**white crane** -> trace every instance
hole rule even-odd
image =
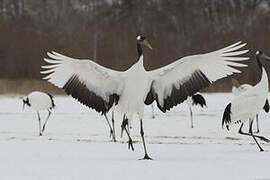
[[[142,138],[145,156],[141,159],[151,159],[147,152],[145,143],[143,127],[144,104],[148,105],[156,101],[158,107],[163,113],[185,100],[189,96],[210,85],[217,80],[233,74],[242,72],[232,67],[246,67],[238,61],[248,60],[248,57],[234,57],[240,55],[244,54],[249,50],[238,50],[246,45],[239,42],[219,50],[208,53],[184,57],[164,67],[151,71],[146,71],[143,64],[142,45],[152,48],[144,36],[139,35],[137,38],[137,47],[138,55],[137,62],[125,71],[116,71],[102,66],[90,60],[84,59],[80,60],[65,56],[56,52],[46,53],[50,58],[43,58],[49,65],[42,66],[43,69],[42,74],[48,74],[44,78],[58,87],[65,89],[66,93],[71,95],[79,101],[89,107],[94,109],[98,112],[104,113],[109,111],[114,104],[117,110],[126,115],[127,120],[131,120],[134,114],[137,113],[140,120],[140,133]]]
[[[237,96],[242,93],[246,91],[250,88],[254,86],[248,84],[244,84],[240,85],[238,81],[236,79],[232,79],[232,92],[234,96]],[[270,109],[268,100],[267,98],[264,106],[263,109],[267,114],[269,111],[269,107]],[[258,114],[256,114],[256,120],[257,130],[253,133],[258,133],[260,132],[259,127]]]
[[[45,130],[46,125],[51,114],[51,111],[55,108],[55,104],[53,98],[53,96],[47,93],[42,92],[38,91],[34,91],[32,92],[22,99],[23,103],[23,110],[25,106],[26,105],[30,107],[36,111],[37,113],[39,124],[39,135],[42,136],[42,135]],[[48,115],[41,130],[41,120],[39,112],[39,111],[43,110],[47,110],[48,111]]]
[[[268,77],[266,71],[262,65],[260,59],[262,58],[269,59],[270,61],[270,58],[264,54],[260,51],[256,51],[256,59],[259,66],[259,69],[261,73],[261,80],[254,86],[249,88],[245,91],[237,96],[234,97],[231,102],[227,105],[223,114],[222,123],[222,128],[225,124],[228,131],[230,125],[235,124],[241,123],[240,130],[239,128],[239,133],[243,135],[252,136],[261,151],[263,151],[262,147],[259,144],[256,139],[256,138],[260,138],[262,140],[266,142],[270,142],[270,140],[262,136],[254,135],[252,129],[252,127],[253,121],[257,113],[259,113],[262,109],[264,107],[268,92]],[[251,133],[246,133],[242,131],[243,124],[250,119],[250,122],[251,120],[249,131]]]
[[[185,103],[188,107],[190,112],[191,124],[191,128],[194,128],[193,119],[192,105],[193,106],[200,105],[203,109],[203,107],[207,107],[206,102],[203,96],[199,94],[194,94],[196,95],[192,95],[191,97],[189,96],[185,102]]]

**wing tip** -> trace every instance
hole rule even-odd
[[[246,46],[247,44],[247,43],[240,41],[237,42],[232,44],[222,49],[221,48],[221,52],[226,53],[232,52],[240,49]]]
[[[46,52],[47,56],[51,57],[52,56],[53,56],[52,52],[47,52],[47,54]]]

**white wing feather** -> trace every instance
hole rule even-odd
[[[60,88],[63,88],[64,86],[73,75],[76,75],[81,82],[85,84],[88,89],[104,99],[104,100],[108,101],[108,95],[113,93],[120,94],[122,90],[123,86],[123,79],[122,72],[115,71],[104,67],[90,60],[80,60],[65,56],[55,52],[50,53],[46,53],[53,59],[44,58],[44,60],[51,65],[41,66],[45,70],[40,72],[43,74],[50,74],[43,78]]]
[[[225,77],[234,73],[240,73],[239,69],[235,69],[235,67],[246,67],[247,65],[238,62],[250,59],[247,57],[234,57],[237,55],[242,55],[248,52],[248,50],[238,50],[247,44],[241,44],[241,41],[234,44],[219,50],[204,54],[190,56],[184,57],[166,66],[149,72],[150,75],[153,80],[153,87],[158,96],[159,104],[163,107],[163,99],[169,97],[171,94],[173,86],[177,89],[184,83],[189,81],[192,75],[196,71],[201,71],[205,76],[211,83],[217,80]]]

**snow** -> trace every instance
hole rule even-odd
[[[147,146],[150,156],[155,159],[151,161],[138,161],[143,155],[143,149],[139,133],[139,122],[136,116],[132,122],[131,134],[135,142],[133,152],[127,149],[127,137],[120,138],[120,125],[123,117],[116,114],[116,130],[118,142],[114,143],[110,141],[108,128],[105,119],[94,111],[90,110],[68,96],[55,96],[55,102],[57,107],[48,122],[44,137],[38,137],[38,124],[36,113],[28,107],[22,112],[22,103],[19,96],[0,96],[0,161],[0,179],[42,179],[46,180],[93,179],[127,179],[131,180],[146,179],[166,180],[177,179],[217,179],[221,180],[236,179],[270,179],[269,167],[270,163],[270,145],[259,141],[266,152],[259,152],[257,147],[252,138],[242,136],[237,133],[239,126],[233,127],[229,132],[221,128],[221,119],[223,111],[232,96],[230,93],[219,94],[204,94],[208,105],[208,109],[193,108],[195,128],[191,129],[188,109],[183,103],[164,115],[155,107],[156,119],[151,119],[151,107],[146,107],[144,123]],[[261,134],[270,138],[270,124],[269,115],[261,112],[260,119]],[[44,120],[48,112],[44,112],[40,114]]]

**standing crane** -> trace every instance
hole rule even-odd
[[[230,103],[226,107],[223,114],[222,123],[222,128],[225,124],[228,131],[230,126],[233,124],[242,123],[238,132],[243,135],[250,136],[253,138],[259,148],[260,151],[264,151],[255,138],[258,138],[266,142],[270,142],[270,140],[262,136],[254,135],[252,128],[253,121],[255,117],[264,107],[268,92],[268,77],[266,71],[262,65],[261,58],[270,59],[270,58],[260,51],[256,51],[256,58],[259,68],[261,74],[261,78],[259,82],[254,86],[249,88],[244,92],[234,97]],[[251,120],[250,121],[249,133],[243,132],[242,128],[244,124],[247,120]]]
[[[195,94],[190,97],[188,97],[186,101],[185,102],[185,103],[188,107],[190,112],[191,128],[194,128],[193,119],[192,105],[193,106],[200,105],[203,109],[203,107],[207,107],[205,99],[201,94]]]
[[[45,130],[46,125],[51,114],[51,112],[55,107],[53,96],[50,94],[38,91],[33,91],[35,92],[32,92],[22,99],[23,103],[23,110],[25,106],[26,105],[35,110],[36,110],[38,118],[39,124],[39,135],[42,136],[42,135]],[[48,111],[48,115],[43,126],[41,130],[41,120],[39,112],[39,111],[43,110],[47,110]]]
[[[191,96],[202,89],[209,86],[215,81],[233,74],[242,72],[234,67],[243,67],[247,66],[238,62],[250,59],[247,57],[238,57],[244,54],[249,50],[238,50],[246,45],[239,42],[219,50],[208,53],[184,57],[166,66],[150,71],[146,71],[143,64],[143,52],[142,45],[152,49],[151,46],[144,36],[140,35],[137,38],[137,51],[138,53],[137,62],[125,71],[116,71],[102,66],[90,60],[80,60],[65,56],[55,52],[50,52],[46,54],[50,57],[43,59],[49,64],[41,67],[45,70],[40,73],[46,74],[45,79],[60,88],[63,88],[66,92],[79,101],[89,107],[94,109],[98,112],[105,113],[109,111],[113,105],[123,114],[125,114],[129,122],[132,118],[134,113],[138,114],[140,122],[140,134],[142,139],[144,150],[144,157],[141,159],[152,159],[148,154],[145,141],[143,128],[144,104],[149,105],[155,101],[159,109],[164,113],[187,99],[188,96]]]
[[[244,84],[240,85],[238,81],[236,79],[232,79],[232,92],[234,96],[237,96],[242,93],[246,91],[250,88],[254,86],[248,84]],[[264,106],[263,109],[267,114],[269,111],[269,102],[267,98]],[[259,121],[258,114],[256,114],[256,120],[257,130],[253,133],[258,133],[260,132],[259,127]]]

